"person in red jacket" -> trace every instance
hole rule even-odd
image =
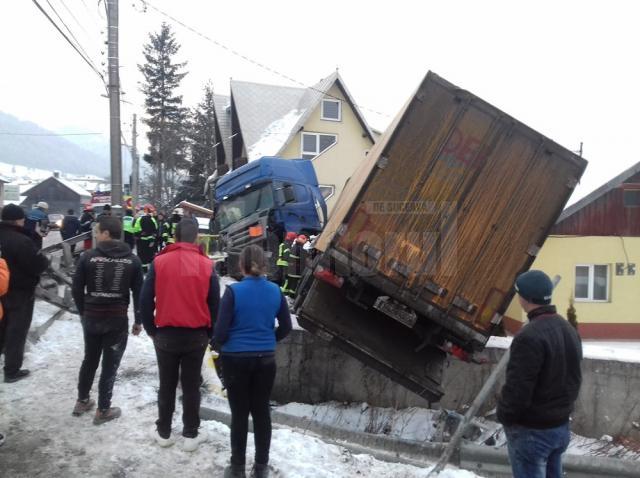
[[[197,245],[198,225],[190,219],[182,219],[176,227],[176,243],[170,244],[155,257],[144,282],[141,297],[141,311],[143,324],[147,334],[153,338],[158,362],[160,385],[158,395],[158,407],[159,415],[153,437],[161,447],[172,446],[171,429],[178,380],[181,380],[183,395],[183,450],[194,451],[207,439],[206,433],[198,430],[200,426],[199,410],[200,406],[200,376],[203,357],[210,338],[220,299],[219,282],[212,262]]]

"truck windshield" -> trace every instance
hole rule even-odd
[[[224,229],[230,225],[258,211],[272,208],[274,203],[271,185],[270,184],[243,193],[221,202],[218,209],[217,216],[220,229]]]

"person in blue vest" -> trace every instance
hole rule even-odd
[[[27,213],[25,221],[24,227],[32,236],[38,250],[42,249],[43,238],[47,236],[49,231],[49,222],[47,212],[49,207],[47,202],[40,201]]]
[[[230,464],[225,470],[225,478],[245,477],[245,461],[248,427],[248,415],[252,415],[255,444],[255,457],[252,475],[258,478],[267,478],[269,473],[268,463],[271,438],[271,424],[269,400],[276,373],[275,350],[277,341],[284,339],[292,329],[291,319],[286,299],[276,284],[267,280],[264,253],[260,247],[253,245],[245,248],[240,255],[240,266],[244,276],[243,281],[227,286],[221,301],[219,315],[215,325],[212,343],[214,350],[220,350],[224,380],[232,416],[231,429],[231,453]]]

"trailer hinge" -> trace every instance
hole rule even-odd
[[[344,223],[340,225],[337,230],[337,234],[340,236],[344,236],[346,234],[348,227],[346,223]]]
[[[384,156],[380,156],[377,162],[376,161],[376,166],[380,169],[385,169],[388,164],[389,160],[388,157]]]
[[[417,321],[417,313],[406,306],[395,301],[388,296],[379,296],[374,303],[374,308],[410,328],[414,327]]]
[[[405,264],[401,263],[394,259],[390,260],[388,265],[390,269],[394,270],[396,272],[400,275],[406,278],[408,278],[410,271],[409,267]]]
[[[491,320],[491,324],[497,325],[498,324],[502,321],[504,315],[497,313],[496,312]]]
[[[426,282],[423,287],[433,294],[440,297],[444,297],[448,294],[448,290],[446,288],[439,286],[439,285],[432,281],[426,281]]]
[[[460,309],[470,314],[472,314],[477,310],[477,306],[460,296],[455,296],[452,301],[452,305],[459,309]]]
[[[382,252],[376,248],[363,242],[361,244],[361,249],[363,253],[364,254],[369,258],[376,262],[379,260],[382,255]]]
[[[537,245],[535,244],[531,244],[527,250],[527,254],[532,257],[537,257],[538,254],[541,248]]]

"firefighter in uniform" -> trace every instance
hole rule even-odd
[[[177,208],[173,210],[171,218],[163,223],[162,239],[165,246],[171,244],[175,243],[175,233],[177,225],[180,221],[184,215],[184,210],[181,208]]]
[[[304,246],[308,239],[305,235],[301,234],[296,239],[291,247],[288,260],[287,279],[282,289],[284,293],[290,297],[294,297],[306,263],[306,253]]]
[[[279,244],[278,253],[276,264],[277,268],[276,280],[275,281],[280,287],[284,294],[289,262],[290,250],[298,234],[294,232],[287,232],[284,241]]]
[[[127,209],[124,216],[122,220],[123,222],[124,242],[128,244],[133,252],[135,245],[135,220],[133,210]]]
[[[137,238],[137,254],[141,261],[144,272],[147,272],[157,250],[157,237],[158,227],[157,222],[153,214],[154,208],[150,205],[145,205],[144,210],[144,215],[137,219],[134,228],[135,234]]]

